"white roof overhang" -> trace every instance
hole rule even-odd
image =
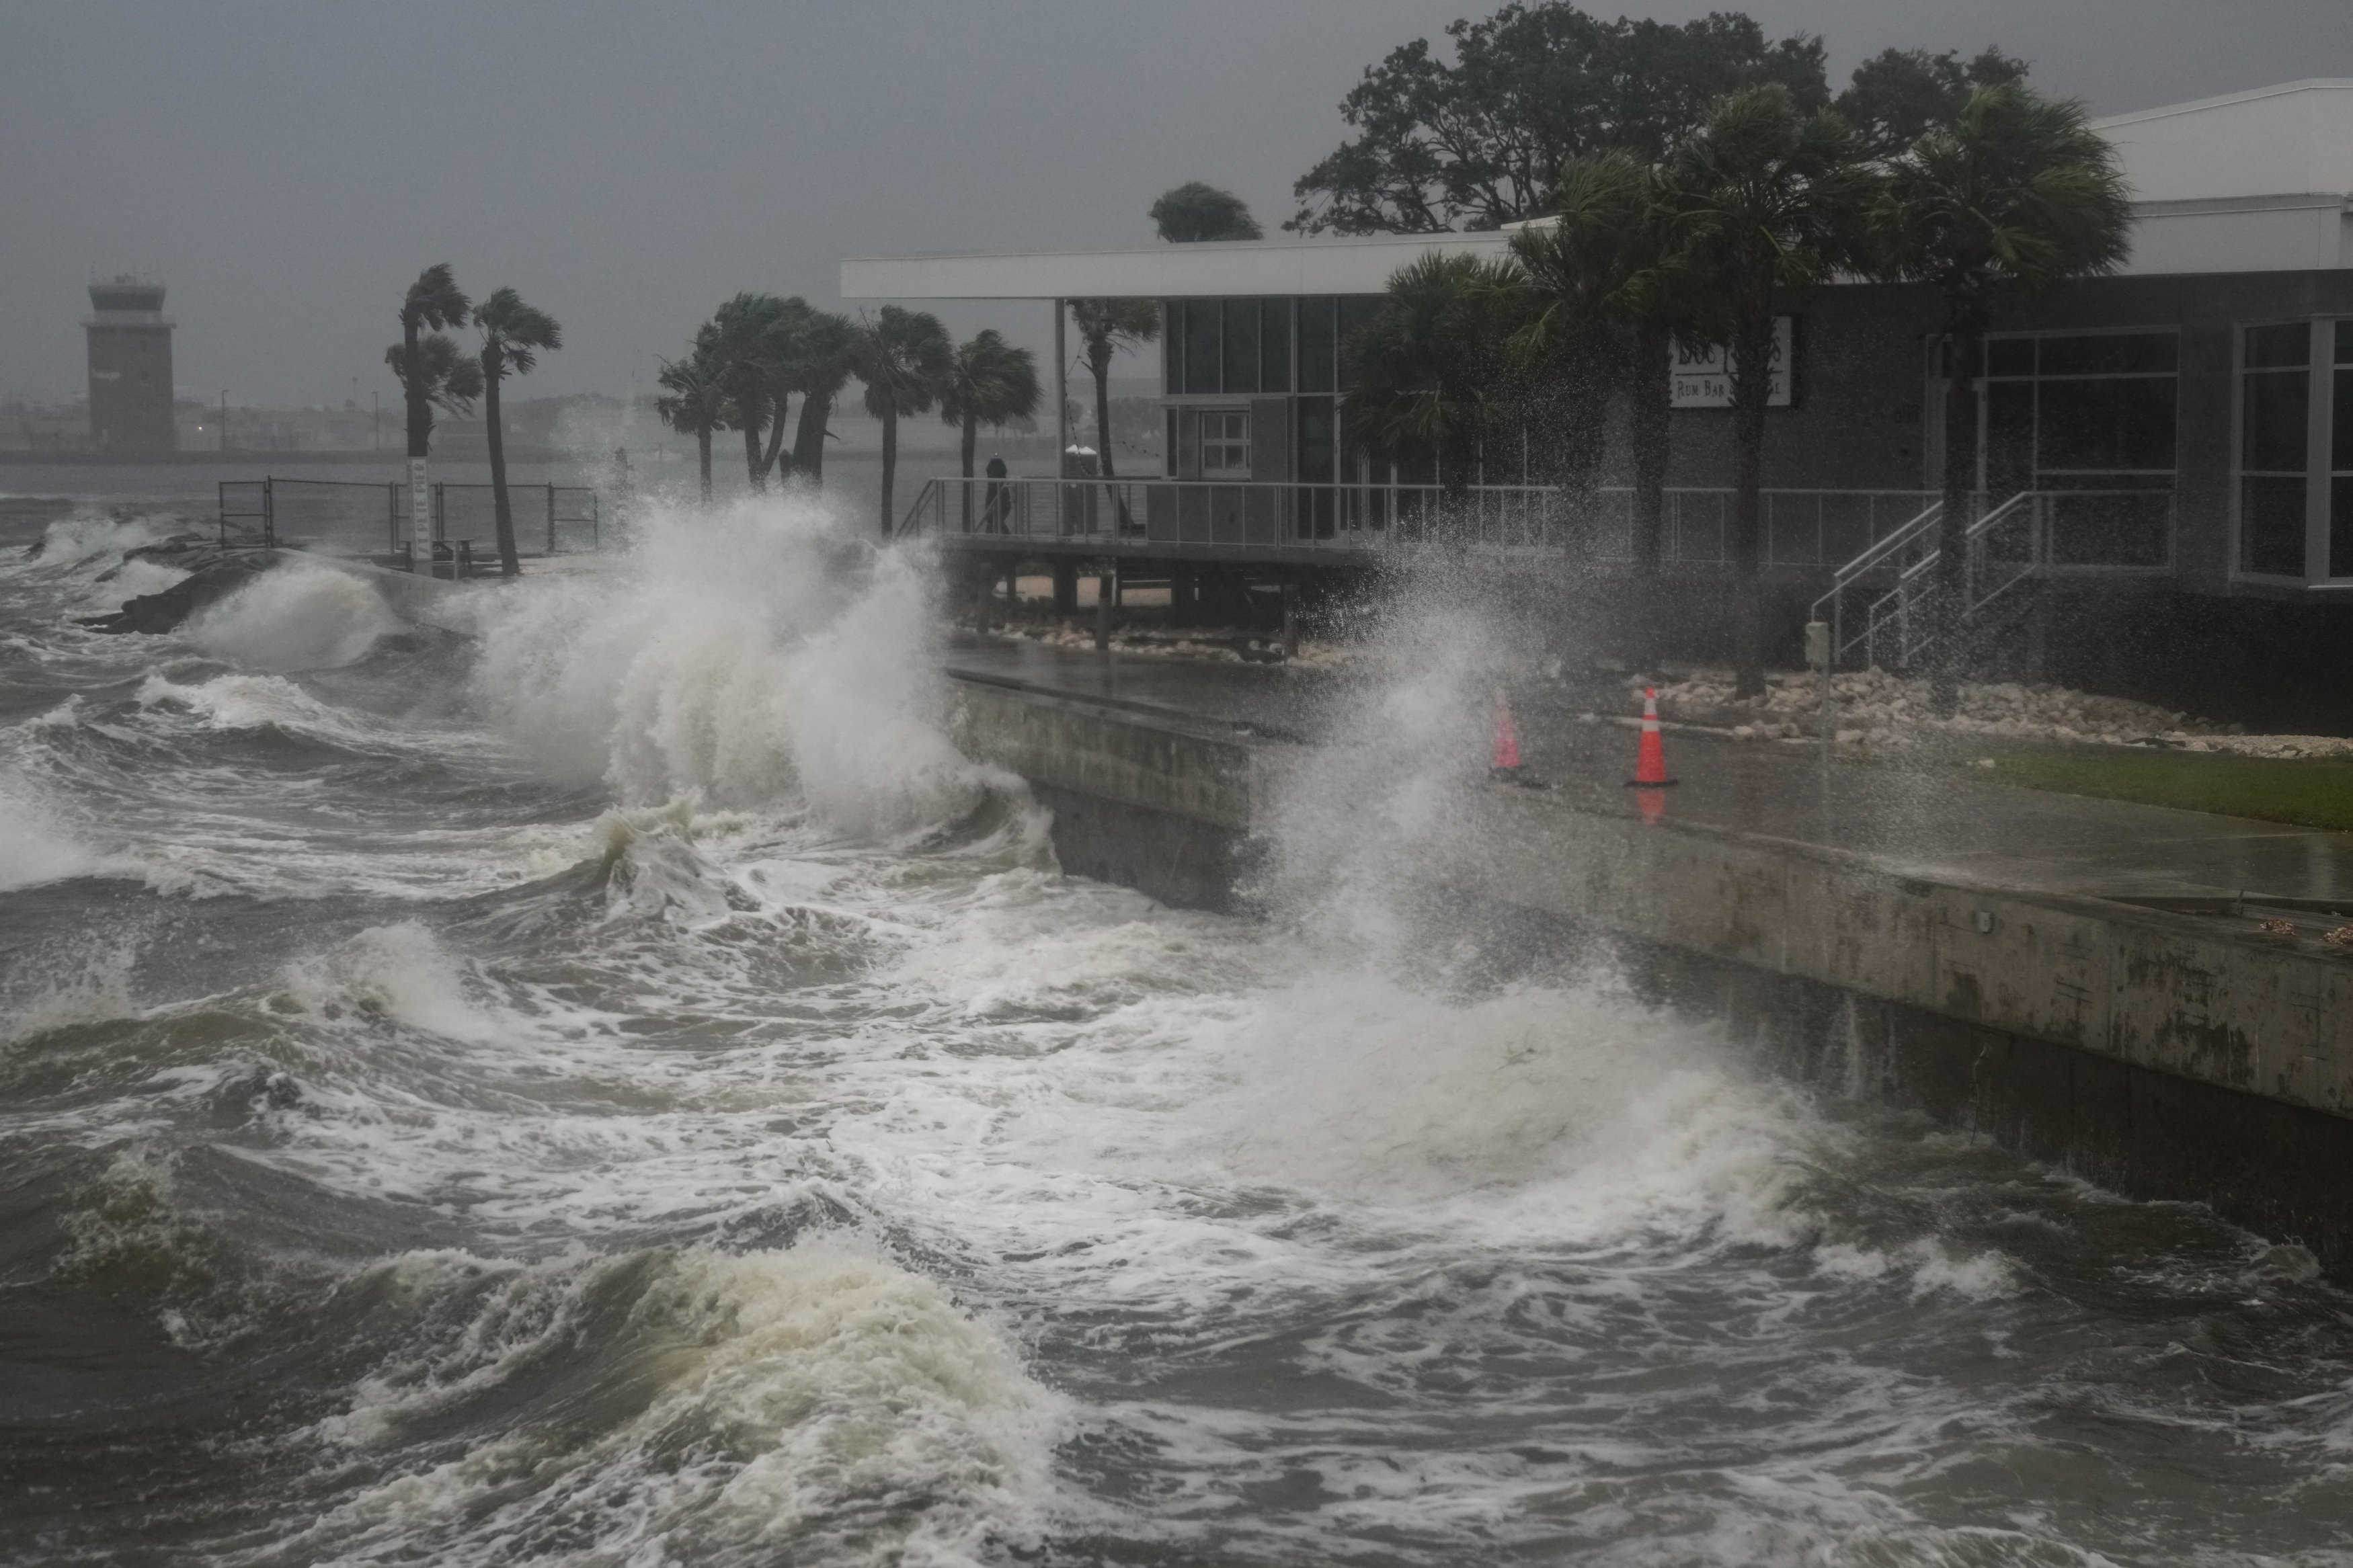
[[[840,293],[845,300],[1038,300],[1109,297],[1170,298],[1284,295],[1378,294],[1397,269],[1431,251],[1498,255],[1510,242],[1506,233],[1484,232],[1340,238],[1164,245],[1144,249],[906,255],[849,258],[840,265]]]

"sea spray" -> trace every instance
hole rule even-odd
[[[710,510],[657,504],[639,521],[635,544],[615,570],[527,584],[484,612],[484,651],[473,685],[478,700],[550,767],[602,777],[623,805],[644,805],[683,795],[719,806],[813,809],[840,832],[888,838],[968,816],[996,792],[1018,792],[1018,783],[958,754],[940,724],[944,706],[928,563],[911,552],[878,552],[847,538],[818,499],[797,492]]]

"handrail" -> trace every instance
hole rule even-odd
[[[1830,622],[1829,657],[1835,666],[1861,648],[1867,663],[1877,665],[1882,636],[1891,637],[1897,663],[1908,666],[1935,645],[1939,632],[1926,611],[1943,589],[1934,574],[1942,555],[1943,505],[1940,500],[1891,538],[1839,569],[1832,586],[1811,608],[1810,618]],[[1963,623],[2025,581],[2041,575],[2048,565],[2047,492],[2021,489],[1974,518],[1964,531],[1963,602],[1959,618]],[[1898,568],[1892,582],[1862,608],[1861,627],[1851,638],[1845,632],[1845,595],[1861,578],[1901,548],[1934,537],[1926,549]],[[2000,583],[1979,593],[1978,584],[1987,572],[1985,542],[1994,531],[2017,521],[2022,513],[2030,521],[2031,534],[2021,564]]]
[[[1440,544],[1624,560],[1633,552],[1632,487],[1599,486],[1581,506],[1561,487],[1536,485],[1424,485],[1035,475],[927,477],[893,524],[892,536],[987,534],[1115,551],[1209,548],[1247,553],[1268,548],[1359,552]],[[1911,519],[1928,498],[1923,490],[1773,489],[1762,490],[1761,548],[1767,567],[1815,569],[1833,565],[1856,543],[1876,543],[1895,519]],[[1660,540],[1662,560],[1690,565],[1730,563],[1734,490],[1727,487],[1680,487],[1664,491]]]

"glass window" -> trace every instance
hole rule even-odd
[[[2328,574],[2331,577],[2353,577],[2353,321],[2340,320],[2334,324],[2334,370],[2331,376],[2330,512]]]
[[[1304,394],[1333,392],[1335,384],[1335,301],[1328,297],[1300,300],[1298,313],[1299,365],[1298,390]]]
[[[1250,472],[1250,423],[1247,410],[1205,410],[1199,415],[1200,429],[1201,474],[1204,479],[1248,479]]]
[[[2156,333],[2113,333],[2044,337],[2040,343],[2040,374],[2044,376],[2170,374],[2177,370],[2178,336],[2170,332]]]
[[[2041,387],[2039,468],[2045,471],[2090,470],[2172,472],[2175,465],[2175,380],[2168,376],[2119,376],[2042,381]],[[2044,363],[2052,358],[2046,344]]]
[[[1180,477],[1178,423],[1178,411],[1174,407],[1165,408],[1165,473],[1171,478]]]
[[[2243,376],[2242,466],[2245,471],[2291,472],[2302,475],[2306,464],[2310,385],[2307,372],[2301,367],[2287,371],[2251,371]]]
[[[1377,313],[1381,301],[1379,296],[1344,296],[1337,300],[1337,355],[1341,390],[1347,390],[1347,364],[1350,336]]]
[[[1163,323],[1164,393],[1171,396],[1184,391],[1183,363],[1185,301],[1173,300],[1163,301]]]
[[[1997,377],[2029,376],[2033,375],[2035,365],[2035,341],[2031,338],[1993,339],[1987,345],[1987,374]]]
[[[2331,517],[2328,574],[2332,577],[2353,577],[2353,475],[2337,475],[2331,480]]]
[[[1314,484],[1328,484],[1335,480],[1335,438],[1333,401],[1328,397],[1302,397],[1297,405],[1299,480]]]
[[[2249,327],[2243,334],[2240,414],[2240,565],[2246,572],[2301,578],[2305,575],[2309,445],[2311,324],[2306,321]]]
[[[1223,301],[1224,343],[1222,384],[1219,390],[1225,393],[1253,393],[1259,390],[1260,302],[1255,300],[1241,299]]]
[[[1991,384],[1987,387],[1985,446],[1986,483],[1993,492],[2007,494],[2034,486],[2034,444],[2035,387],[2031,381]]]
[[[1219,365],[1222,339],[1220,302],[1214,300],[1193,300],[1186,302],[1184,344],[1184,391],[1189,394],[1214,394],[1219,391]]]
[[[1983,470],[1988,491],[2000,498],[2026,489],[2067,493],[2069,499],[2052,513],[2052,560],[2064,565],[2120,567],[2161,567],[2169,557],[2178,416],[2178,335],[2170,331],[2010,336],[1988,341],[1984,387]]]
[[[2245,365],[2248,369],[2301,367],[2309,364],[2310,331],[2308,323],[2301,321],[2248,328],[2245,333]]]
[[[1287,392],[1291,389],[1292,316],[1293,300],[1286,298],[1269,298],[1262,301],[1260,339],[1261,355],[1259,390],[1271,393]]]
[[[2251,573],[2302,577],[2305,572],[2306,482],[2304,477],[2243,476],[2241,500],[2242,569]]]

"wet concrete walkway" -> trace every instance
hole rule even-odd
[[[1973,781],[1954,761],[1923,766],[1842,759],[1825,765],[1818,746],[1723,740],[1682,731],[1667,736],[1669,767],[1680,783],[1660,794],[1666,817],[1868,854],[1894,869],[2029,890],[2122,898],[2212,895],[2299,900],[2353,899],[2353,836]],[[1340,678],[1304,669],[1205,663],[965,638],[948,651],[950,671],[1248,727],[1274,738],[1311,740],[1326,731],[1346,687]],[[1528,703],[1519,719],[1526,771],[1568,806],[1614,815],[1636,813],[1639,795],[1623,784],[1634,760],[1635,732]]]

